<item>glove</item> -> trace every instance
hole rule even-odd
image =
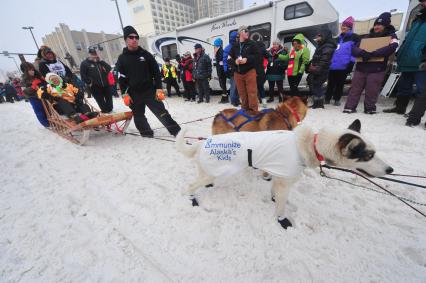
[[[165,95],[163,89],[157,89],[156,92],[156,99],[160,101],[163,101],[165,99]]]
[[[130,96],[131,95],[125,94],[123,96],[122,95],[123,101],[126,106],[130,106],[132,104],[132,100]]]
[[[367,62],[371,59],[372,55],[372,53],[370,52],[366,52],[368,51],[363,50],[360,55],[361,55],[363,62]]]
[[[50,95],[44,91],[42,90],[44,89],[40,88],[37,91],[37,97],[40,99],[49,99],[50,97]]]
[[[419,70],[424,71],[426,71],[426,62],[422,62],[419,66]]]

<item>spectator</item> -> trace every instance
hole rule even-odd
[[[100,59],[95,49],[89,48],[89,56],[81,63],[80,67],[80,71],[81,77],[85,84],[89,86],[90,90],[98,105],[103,113],[110,113],[113,109],[113,103],[111,91],[108,79],[108,75],[111,70],[111,66],[104,61]]]
[[[189,51],[184,54],[184,58],[181,60],[180,64],[180,68],[182,71],[182,75],[183,73],[182,79],[185,91],[185,101],[195,101],[195,84],[193,80],[192,74],[193,68],[193,59],[190,52]]]
[[[324,96],[323,85],[327,79],[332,58],[337,45],[333,39],[332,35],[330,30],[322,30],[317,36],[315,40],[318,44],[317,48],[308,67],[308,71],[309,75],[307,80],[309,84],[310,91],[313,97],[313,103],[312,108],[315,109],[320,108],[324,108]]]
[[[120,75],[119,83],[124,102],[132,109],[134,116],[134,121],[137,128],[143,137],[153,137],[154,134],[145,116],[145,106],[147,106],[167,129],[171,135],[176,136],[180,130],[179,126],[172,118],[159,98],[165,95],[162,88],[161,74],[157,63],[152,54],[145,50],[139,46],[139,36],[136,30],[131,26],[127,26],[122,30],[127,47],[123,49],[123,53],[119,57],[116,66],[116,68]]]
[[[20,65],[20,68],[23,74],[22,77],[22,81],[24,88],[23,92],[25,96],[29,101],[38,120],[44,127],[49,127],[49,123],[43,106],[41,100],[37,96],[37,91],[40,86],[45,86],[46,84],[40,73],[36,71],[34,65],[27,62],[25,62]]]
[[[236,42],[238,36],[238,32],[237,31],[233,31],[230,35],[229,44],[224,48],[223,57],[223,63],[224,71],[226,74],[227,78],[229,78],[230,82],[230,96],[231,104],[236,107],[240,104],[239,97],[234,78],[235,64],[235,62],[231,61],[229,65],[228,62],[228,57],[232,47]]]
[[[17,93],[17,98],[18,96],[19,100],[25,99],[21,84],[18,78],[14,78],[11,82]]]
[[[218,103],[227,103],[229,102],[227,89],[226,82],[226,75],[224,70],[223,43],[222,39],[218,38],[214,41],[214,49],[216,64],[216,70],[219,82],[220,87],[222,91],[221,99]]]
[[[299,96],[298,87],[305,71],[306,66],[309,62],[310,58],[310,53],[309,49],[305,45],[305,39],[303,34],[297,34],[292,41],[292,47],[290,53],[283,55],[279,55],[278,59],[288,62],[287,75],[288,80],[290,88],[290,96]]]
[[[0,103],[4,103],[5,101],[5,97],[6,95],[4,85],[3,83],[0,83]]]
[[[40,60],[39,67],[39,71],[44,78],[45,76],[50,72],[58,74],[59,76],[67,82],[72,82],[73,76],[72,72],[71,71],[68,66],[67,66],[62,62],[56,58],[56,54],[48,47],[44,45],[44,48],[40,48],[41,50],[40,54],[41,52],[42,59]]]
[[[17,93],[16,89],[15,89],[10,81],[6,81],[5,85],[4,85],[6,100],[7,102],[14,103],[16,99],[16,101],[20,101],[20,99],[17,95]]]
[[[354,17],[349,17],[341,24],[341,33],[337,39],[338,48],[336,50],[333,56],[328,79],[326,95],[325,100],[325,104],[330,104],[332,97],[334,100],[334,106],[341,106],[340,100],[343,93],[343,90],[347,75],[352,72],[354,65],[355,59],[352,55],[352,48],[358,44],[361,38],[357,34],[353,33]]]
[[[269,56],[266,74],[266,80],[268,80],[269,88],[269,99],[266,101],[269,103],[274,101],[274,89],[276,84],[278,91],[279,101],[282,101],[284,93],[283,88],[283,83],[285,72],[287,65],[284,61],[278,59],[278,55],[287,55],[287,51],[284,50],[280,40],[276,39],[273,43],[272,47],[269,52]]]
[[[211,79],[212,67],[211,60],[209,56],[205,52],[201,44],[196,43],[194,47],[195,50],[193,64],[193,77],[195,81],[198,92],[199,97],[197,103],[201,103],[205,100],[206,104],[210,102],[210,91],[209,80]]]
[[[257,46],[259,53],[257,57],[256,69],[256,73],[257,93],[259,102],[262,103],[262,107],[267,107],[267,102],[265,96],[265,90],[264,86],[266,79],[265,69],[266,69],[268,62],[269,54],[263,42],[259,40],[255,42]]]
[[[404,41],[397,53],[397,60],[398,66],[397,70],[402,73],[398,83],[398,90],[395,108],[383,110],[387,113],[391,113],[404,114],[413,92],[413,84],[416,84],[418,96],[411,111],[407,120],[407,126],[414,126],[419,124],[424,112],[420,107],[424,102],[422,103],[426,88],[426,19],[426,1],[420,1],[423,8],[422,8],[413,22],[409,32],[406,36]]]
[[[241,105],[242,109],[247,110],[258,111],[257,83],[256,82],[257,75],[256,70],[259,58],[259,51],[255,42],[249,39],[249,31],[247,26],[240,26],[238,29],[239,41],[232,46],[229,56],[235,62],[236,68],[234,73],[234,77],[242,104]]]
[[[364,113],[369,114],[376,114],[376,104],[378,97],[385,75],[389,56],[395,53],[398,46],[398,40],[395,33],[395,29],[391,24],[391,13],[385,12],[380,15],[376,20],[373,27],[367,37],[368,38],[386,37],[390,36],[391,38],[389,45],[372,52],[368,52],[356,46],[354,46],[352,53],[355,57],[362,57],[363,62],[358,62],[356,65],[356,70],[352,81],[352,85],[343,113],[355,113],[362,93],[365,88]],[[380,62],[367,62],[373,57],[384,57],[384,61]]]
[[[173,65],[172,65],[169,58],[165,58],[164,61],[165,62],[162,66],[162,74],[164,78],[164,80],[166,84],[167,93],[168,97],[171,97],[171,87],[173,86],[176,92],[176,93],[179,97],[181,96],[179,86],[177,82],[177,77],[178,77],[176,69],[177,68]]]

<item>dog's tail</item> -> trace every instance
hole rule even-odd
[[[182,128],[176,138],[176,146],[177,150],[189,158],[194,157],[195,154],[198,148],[196,144],[194,144],[190,145],[185,143],[184,137],[187,131],[187,128]]]

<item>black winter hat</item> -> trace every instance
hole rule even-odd
[[[123,28],[123,35],[125,40],[129,35],[133,33],[134,34],[138,35],[139,36],[136,30],[133,26],[127,26]]]
[[[375,20],[374,25],[382,25],[386,27],[388,27],[391,23],[391,17],[392,17],[391,13],[387,12],[383,13]]]

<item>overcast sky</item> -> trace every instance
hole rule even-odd
[[[23,30],[22,26],[33,26],[36,39],[39,45],[43,44],[41,38],[46,34],[53,32],[55,27],[60,23],[65,23],[73,30],[80,30],[84,28],[87,31],[96,32],[103,31],[107,33],[116,33],[121,31],[120,24],[114,1],[108,0],[1,0],[2,12],[0,18],[0,51],[31,53],[36,53],[36,46],[28,30]],[[358,19],[371,17],[392,9],[397,9],[405,12],[408,6],[409,0],[329,0],[335,7],[339,13],[341,20],[351,15]],[[0,69],[7,70],[17,70],[13,60],[6,57],[0,54]],[[124,25],[131,24],[127,8],[127,4],[126,0],[118,0],[123,20]],[[268,1],[262,1],[244,0],[245,7],[255,2],[260,4]],[[19,64],[18,57],[16,59]]]

